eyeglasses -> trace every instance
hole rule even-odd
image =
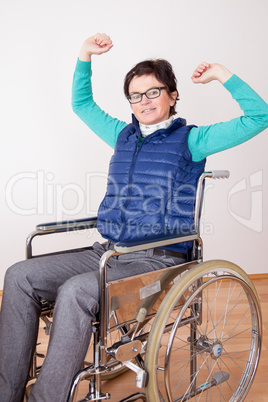
[[[142,93],[134,93],[130,94],[127,98],[130,103],[133,104],[141,102],[142,100],[143,95],[144,95],[149,99],[153,99],[158,97],[161,95],[161,91],[162,89],[166,89],[166,87],[153,87],[155,88],[148,89],[146,92]]]

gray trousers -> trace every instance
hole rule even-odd
[[[40,300],[55,301],[55,305],[52,330],[47,353],[42,369],[30,395],[29,402],[66,402],[73,377],[80,370],[88,348],[91,336],[91,323],[95,321],[99,306],[99,259],[106,250],[114,246],[110,243],[103,245],[96,243],[89,250],[30,259],[16,264],[8,269],[5,278],[1,311],[0,316],[0,398],[1,402],[20,402],[23,398],[32,356],[34,351],[38,334],[39,320],[41,309]],[[149,250],[110,258],[106,275],[109,281],[143,273],[182,263],[182,259],[177,258],[153,256],[153,250]]]

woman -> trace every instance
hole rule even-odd
[[[246,84],[222,65],[203,63],[198,66],[192,77],[193,83],[207,83],[213,80],[219,80],[238,102],[245,115],[231,121],[204,127],[187,126],[184,119],[174,117],[178,93],[175,76],[169,63],[164,60],[149,60],[139,63],[129,71],[125,79],[124,92],[131,105],[134,114],[132,124],[128,125],[124,122],[112,118],[101,110],[94,102],[91,89],[91,56],[110,51],[112,44],[111,38],[104,34],[98,34],[85,41],[82,47],[74,76],[73,95],[73,109],[84,122],[100,137],[115,149],[111,162],[106,196],[101,204],[98,214],[98,228],[104,237],[115,242],[185,231],[191,230],[193,223],[193,211],[195,196],[196,182],[205,165],[205,160],[207,156],[242,143],[262,131],[267,125],[267,104]],[[185,244],[175,248],[186,253],[190,245]]]
[[[128,240],[191,230],[195,187],[198,177],[204,168],[206,156],[231,147],[249,139],[268,126],[267,104],[246,84],[221,65],[204,63],[197,67],[192,77],[194,83],[206,83],[216,79],[228,89],[244,111],[245,115],[229,122],[203,127],[187,126],[184,119],[173,117],[178,96],[175,77],[170,64],[162,60],[142,62],[129,71],[125,80],[125,92],[133,111],[133,122],[129,125],[104,113],[93,101],[91,86],[91,56],[108,52],[112,46],[110,38],[104,34],[98,34],[85,41],[82,47],[74,76],[73,93],[73,108],[82,120],[98,135],[116,149],[111,161],[107,190],[98,215],[98,229],[109,241],[103,245],[96,243],[88,251],[37,258],[15,264],[6,273],[0,319],[0,385],[2,402],[20,401],[23,395],[31,358],[37,338],[39,316],[41,309],[40,299],[55,301],[54,319],[47,356],[40,374],[28,401],[65,402],[73,376],[80,369],[89,344],[92,323],[98,311],[98,260],[106,250],[113,247],[113,241]],[[173,249],[157,249],[119,256],[117,260],[109,259],[108,281],[177,264],[185,261],[189,245],[185,244]]]

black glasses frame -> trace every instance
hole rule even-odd
[[[166,87],[153,87],[142,93],[133,93],[127,97],[128,101],[132,104],[138,103],[142,101],[143,96],[144,94],[147,98],[148,99],[154,99],[160,96],[161,95],[161,91],[162,89],[166,89]],[[154,89],[160,90],[159,91],[159,95],[152,97],[148,97],[147,93]],[[140,95],[140,100],[136,101],[131,101],[131,96],[133,95]]]

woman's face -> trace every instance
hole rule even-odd
[[[144,94],[140,103],[131,104],[133,112],[135,116],[139,122],[145,125],[151,125],[159,123],[168,119],[169,117],[170,107],[174,105],[176,100],[177,93],[176,91],[170,94],[165,89],[161,90],[161,94],[158,98],[148,99]],[[143,93],[152,88],[157,87],[163,87],[164,85],[162,82],[158,81],[154,75],[144,75],[140,76],[135,76],[131,81],[129,85],[129,94],[136,93]]]

